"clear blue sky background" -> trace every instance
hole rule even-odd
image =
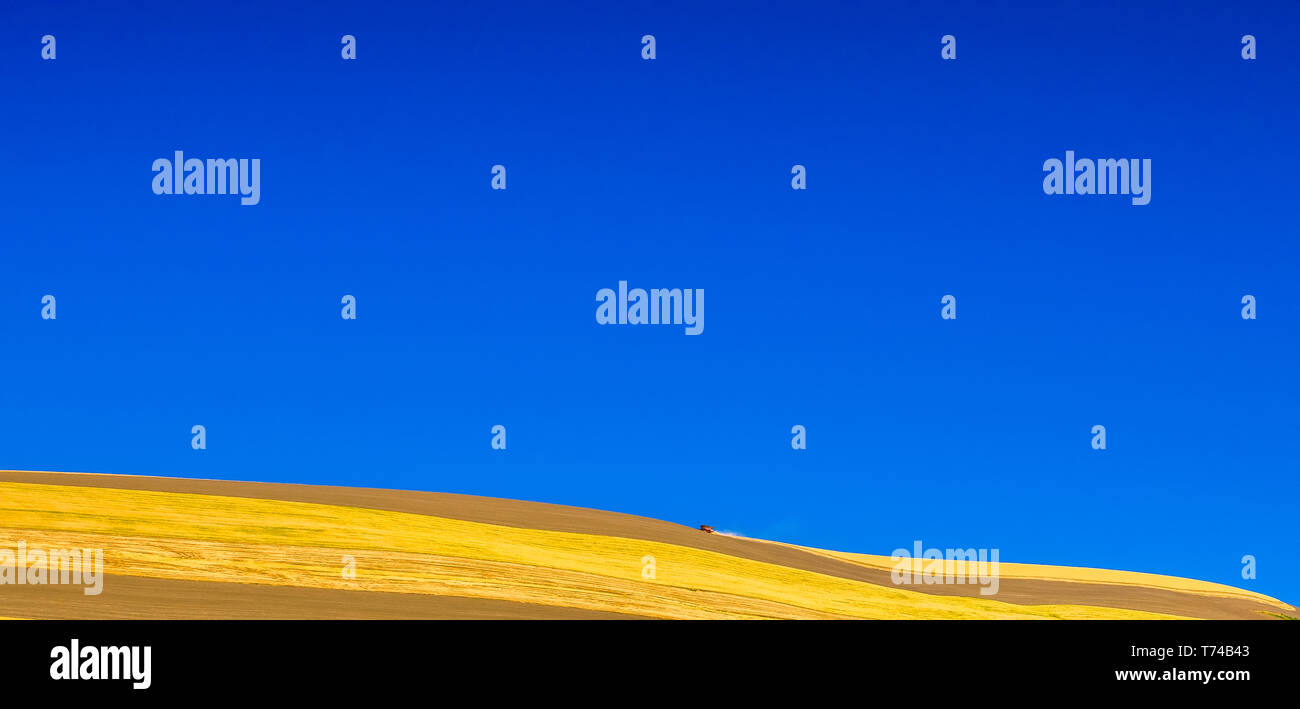
[[[0,373],[0,467],[189,476],[439,490],[591,506],[835,549],[885,553],[920,538],[927,546],[1000,548],[1002,560],[1095,566],[1192,576],[1300,600],[1300,465],[1295,164],[1300,7],[1293,3],[981,3],[418,3],[232,1],[219,3],[7,3],[0,15]],[[243,208],[234,197],[158,197],[151,192],[151,162],[180,148],[190,157],[261,157],[262,204]],[[1046,197],[1041,163],[1070,149],[1085,157],[1151,157],[1154,199],[1142,208],[1121,197]],[[634,286],[706,289],[706,333],[687,338],[680,327],[599,327],[593,296],[623,278]],[[958,321],[940,320],[940,296],[958,296]],[[508,191],[488,188],[494,163],[508,166]],[[508,426],[508,451],[489,448],[491,425]],[[357,35],[359,60],[340,59],[340,36]],[[808,191],[789,189],[794,163],[808,166]],[[940,60],[940,36],[958,37],[958,60]],[[339,318],[343,293],[359,298],[356,322]],[[40,35],[56,35],[58,59],[40,60]],[[43,294],[58,297],[58,320],[39,319]],[[1244,33],[1259,38],[1257,61],[1239,58]],[[1108,427],[1108,451],[1091,450],[1092,425]],[[207,426],[208,450],[191,450],[191,425]],[[1240,298],[1257,296],[1259,320],[1242,321]],[[808,427],[808,450],[790,449],[793,424]],[[658,36],[658,59],[640,59],[644,33]],[[1258,580],[1241,579],[1242,555],[1258,557]]]

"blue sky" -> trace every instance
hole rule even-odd
[[[207,10],[178,3],[137,3],[127,12],[88,2],[7,5],[0,18],[3,166],[0,176],[0,466],[424,489],[548,501],[621,511],[822,547],[878,553],[912,545],[1000,548],[1002,560],[1136,569],[1234,584],[1294,601],[1300,597],[1297,268],[1294,195],[1296,67],[1286,52],[1300,40],[1300,9],[1293,3],[1188,3],[1176,11],[1130,4],[1012,3],[547,3],[471,5],[234,1]],[[706,333],[688,338],[679,327],[602,327],[595,322],[595,293],[625,280],[633,286],[706,289]],[[235,197],[153,195],[151,163],[177,149],[192,157],[261,158],[261,204],[242,208]],[[1041,163],[1069,150],[1083,157],[1152,159],[1152,201],[1043,194]],[[958,320],[940,320],[940,297],[958,296]],[[808,190],[790,189],[791,165],[808,166]],[[508,190],[490,190],[492,164],[508,167]],[[1240,35],[1256,35],[1259,59],[1242,61]],[[358,297],[358,320],[339,318],[342,294]],[[358,60],[339,58],[341,35],[357,36]],[[508,450],[490,449],[492,425],[508,426]],[[57,36],[57,60],[40,60],[40,36]],[[40,319],[40,297],[58,297],[57,321]],[[790,449],[792,425],[808,427],[808,450]],[[941,35],[957,36],[957,60],[940,59]],[[1107,451],[1091,450],[1092,425],[1107,426]],[[207,450],[190,449],[193,424],[207,426]],[[1245,293],[1258,298],[1258,320],[1239,317]],[[657,36],[657,59],[642,61],[640,37]],[[1258,579],[1240,578],[1244,554],[1257,556]]]

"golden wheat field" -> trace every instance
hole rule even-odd
[[[1281,601],[1227,586],[1147,574],[1003,563],[1003,591],[991,598],[966,589],[899,586],[888,582],[889,557],[834,552],[716,535],[653,520],[591,510],[429,493],[263,485],[152,478],[14,472],[0,475],[0,548],[103,549],[104,592],[95,597],[53,588],[0,586],[0,616],[15,618],[76,617],[622,617],[682,619],[1120,619],[1210,617],[1286,617],[1296,610]],[[401,510],[424,505],[437,514]]]

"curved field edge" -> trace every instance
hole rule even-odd
[[[1025,579],[1087,583],[1142,588],[1160,589],[1219,598],[1244,599],[1294,611],[1294,607],[1278,599],[1256,592],[1228,585],[1194,579],[1142,572],[1081,567],[999,562],[999,574],[1002,579]],[[784,544],[804,551],[854,563],[870,568],[889,571],[897,564],[891,556],[837,551],[764,540],[754,540],[777,544]],[[951,562],[953,574],[962,575],[973,572],[975,565],[971,564],[969,570],[965,561],[958,560]],[[925,560],[910,559],[910,572],[919,576],[928,569]]]
[[[412,514],[340,506],[206,495],[0,482],[1,546],[26,541],[30,546],[103,548],[107,573],[134,576],[404,592],[501,599],[676,618],[1171,618],[1165,614],[1075,605],[1024,606],[980,598],[942,596],[860,582],[672,544],[597,535],[527,529]],[[355,558],[356,579],[344,578],[342,556]],[[655,578],[642,578],[645,557],[654,558]]]
[[[316,485],[109,474],[0,470],[0,481],[184,493],[324,504],[419,514],[519,528],[582,533],[654,541],[715,552],[897,589],[890,570],[810,551],[794,545],[725,534],[704,534],[693,527],[636,515],[559,504],[434,492]],[[1023,606],[1067,604],[1121,608],[1194,618],[1235,619],[1278,619],[1277,606],[1248,598],[1200,594],[1163,588],[1049,579],[1010,577],[1001,573],[996,599]],[[904,587],[933,595],[982,597],[976,584],[918,584]]]

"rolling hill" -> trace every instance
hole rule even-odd
[[[998,593],[983,597],[973,585],[894,585],[889,557],[823,550],[705,532],[660,520],[560,505],[427,492],[97,474],[0,471],[0,549],[13,549],[21,542],[31,549],[103,549],[105,574],[102,595],[89,595],[72,585],[0,585],[0,616],[8,618],[517,618],[562,619],[643,618],[710,619],[1016,619],[1279,618],[1299,616],[1294,606],[1231,586],[1143,573],[1002,563]],[[642,575],[649,559],[654,575]]]

